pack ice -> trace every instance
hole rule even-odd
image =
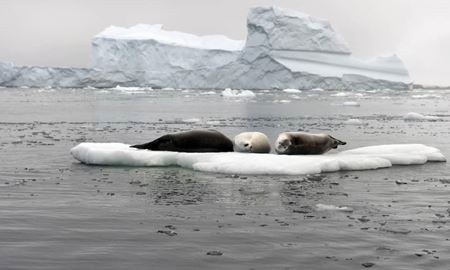
[[[177,166],[190,169],[207,172],[238,174],[260,174],[293,175],[309,174],[347,170],[366,170],[390,167],[394,165],[409,165],[424,164],[430,161],[446,161],[445,157],[438,149],[420,144],[405,144],[370,146],[331,154],[303,156],[293,156],[269,154],[233,153],[185,153],[161,151],[138,150],[121,143],[82,143],[72,148],[70,152],[74,158],[85,164],[94,165],[127,166],[142,166],[146,167],[161,166]]]
[[[299,12],[275,7],[257,7],[250,9],[247,20],[247,41],[233,40],[221,35],[199,36],[191,34],[164,30],[162,25],[138,25],[128,28],[110,26],[92,39],[92,68],[81,69],[75,68],[18,67],[8,63],[0,64],[0,86],[57,87],[113,87],[119,84],[123,86],[150,86],[154,88],[172,87],[170,88],[221,89],[229,88],[238,89],[311,89],[315,88],[330,89],[408,89],[411,84],[408,72],[400,59],[395,55],[375,58],[369,61],[364,61],[353,57],[347,43],[332,27],[328,21]]]

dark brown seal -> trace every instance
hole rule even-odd
[[[322,154],[332,149],[336,149],[340,145],[345,145],[346,143],[335,138],[327,134],[315,134],[304,132],[284,132],[279,135],[275,143],[275,150],[278,154],[297,155],[309,155]]]
[[[131,147],[139,149],[144,149],[158,151],[194,152],[233,152],[233,144],[231,140],[221,133],[215,130],[191,130],[193,131],[182,132],[164,135],[157,139],[148,143],[130,146]]]

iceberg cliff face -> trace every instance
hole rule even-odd
[[[255,7],[250,10],[247,21],[248,34],[246,47],[264,47],[270,50],[289,50],[319,52],[326,52],[342,54],[351,54],[350,50],[344,39],[333,30],[329,22],[325,20],[313,17],[303,13],[274,7]]]
[[[0,85],[11,86],[37,86],[82,87],[88,85],[96,87],[107,87],[119,85],[205,89],[213,88],[220,89],[230,88],[249,89],[279,89],[286,88],[309,89],[319,87],[325,89],[374,89],[378,88],[407,89],[412,84],[408,73],[401,60],[395,56],[377,58],[371,61],[362,61],[352,56],[349,47],[341,36],[335,32],[328,21],[310,16],[299,12],[272,7],[257,7],[250,10],[247,21],[248,35],[246,41],[236,41],[223,36],[197,36],[185,33],[163,30],[161,25],[139,25],[129,28],[109,27],[92,39],[92,69],[21,67],[15,67],[9,64],[1,64]]]

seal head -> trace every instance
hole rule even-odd
[[[239,134],[234,137],[234,148],[235,152],[261,153],[269,153],[271,148],[268,137],[264,133],[258,132],[244,132]]]

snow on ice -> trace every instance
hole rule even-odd
[[[233,153],[185,153],[161,151],[138,150],[121,143],[81,143],[70,150],[74,158],[85,164],[96,165],[125,166],[177,166],[200,171],[220,173],[245,174],[259,174],[292,175],[310,174],[328,172],[334,172],[342,170],[367,170],[390,167],[394,165],[407,165],[424,164],[431,161],[446,161],[445,157],[438,149],[420,144],[409,144],[383,145],[364,147],[337,153],[331,153],[323,155],[293,156],[269,154]]]

